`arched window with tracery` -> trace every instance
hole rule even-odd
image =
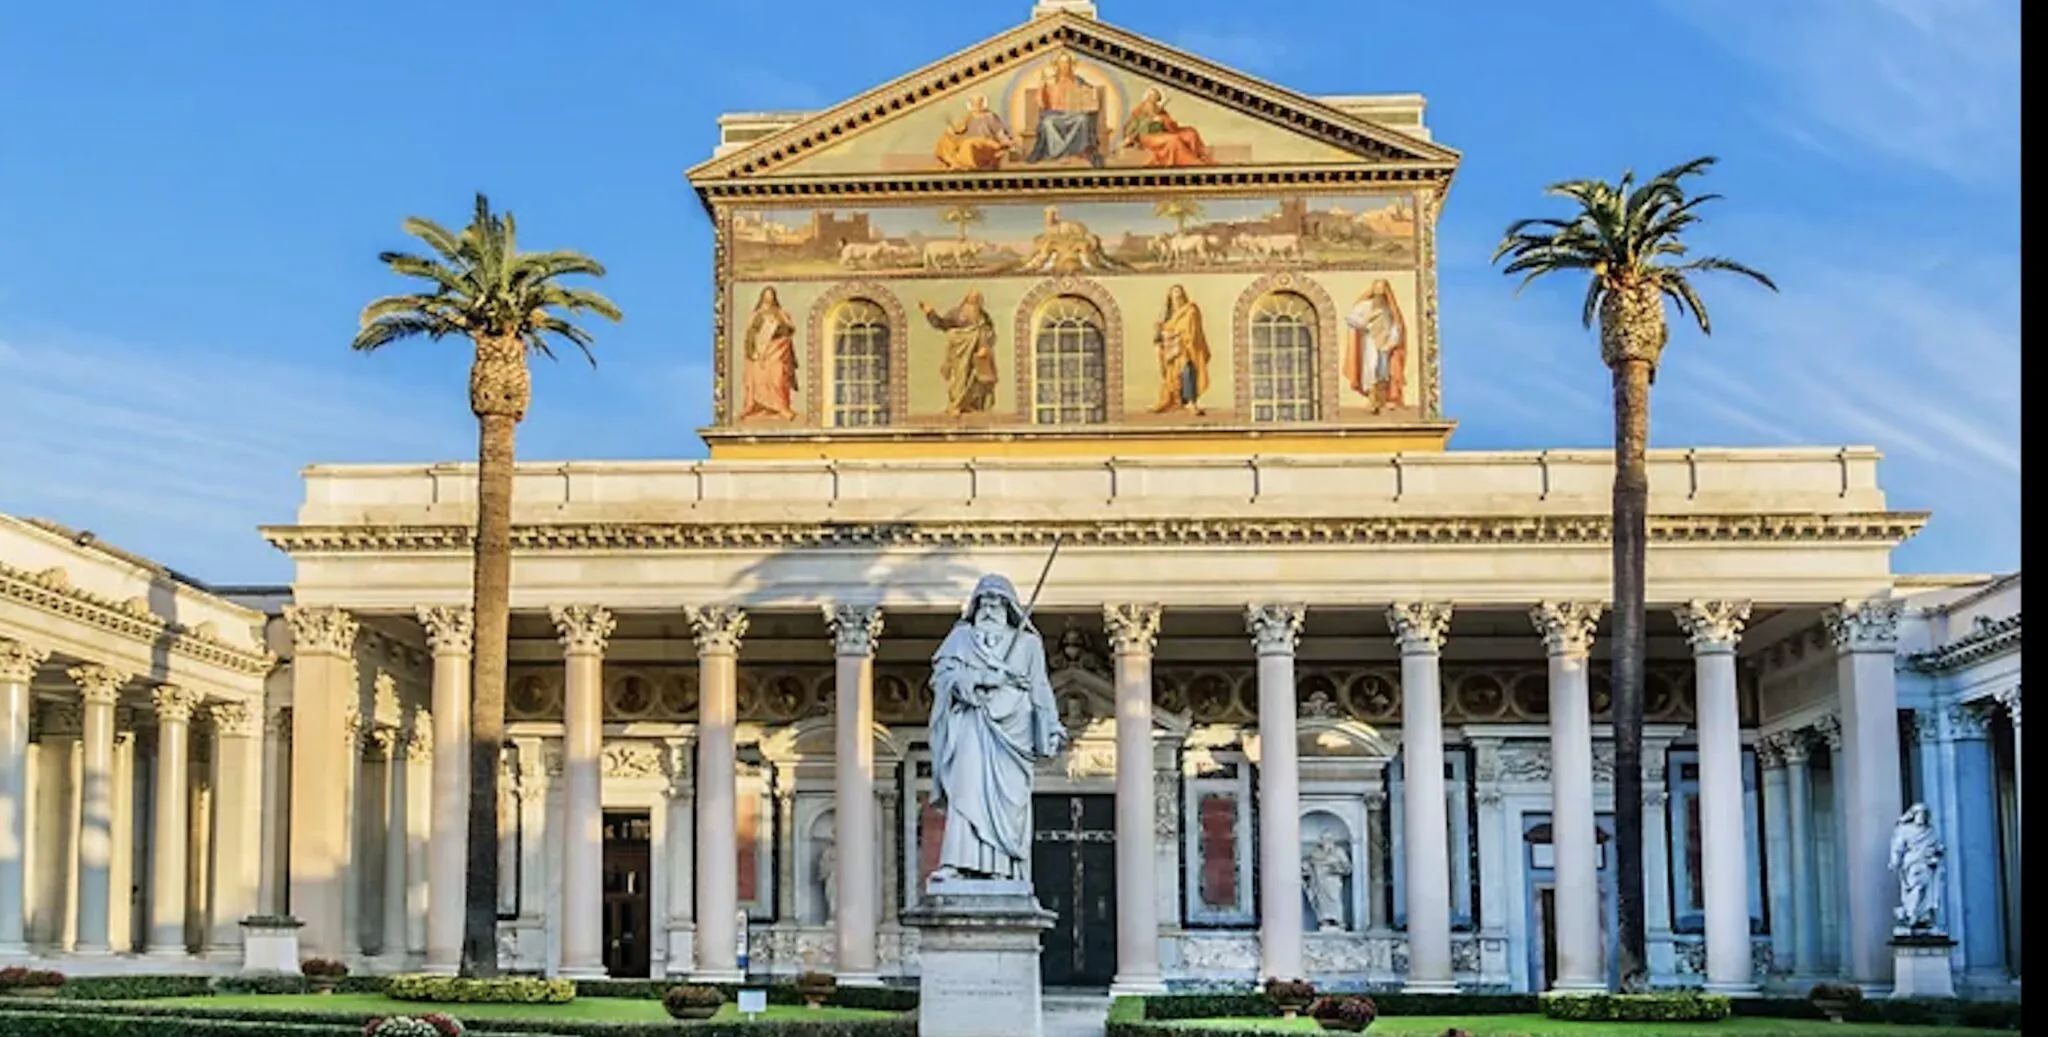
[[[836,427],[869,427],[889,424],[891,418],[890,325],[885,309],[868,299],[848,299],[834,308],[831,319],[832,371],[831,421]]]
[[[1047,302],[1038,312],[1034,333],[1034,422],[1038,424],[1084,424],[1105,422],[1107,415],[1105,322],[1100,310],[1088,300],[1073,296],[1059,296]]]
[[[1250,418],[1256,422],[1312,421],[1317,418],[1316,341],[1317,313],[1307,299],[1293,292],[1270,292],[1258,298],[1249,317]]]

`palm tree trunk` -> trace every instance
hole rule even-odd
[[[1643,842],[1642,748],[1646,644],[1647,438],[1651,363],[1640,358],[1620,361],[1613,373],[1616,466],[1612,506],[1612,562],[1614,610],[1611,685],[1611,717],[1615,734],[1614,806],[1617,865],[1618,966],[1623,991],[1648,990]]]
[[[510,536],[516,428],[530,398],[530,375],[526,369],[523,343],[515,338],[479,342],[471,376],[472,407],[479,420],[479,452],[477,530],[474,546],[474,646],[471,681],[471,792],[468,823],[468,858],[461,974],[472,978],[498,975],[499,775],[505,738],[504,713],[509,632]]]

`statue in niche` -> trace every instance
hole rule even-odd
[[[1046,647],[1008,578],[991,573],[980,579],[955,625],[936,653],[930,681],[934,696],[929,725],[932,754],[933,803],[943,806],[947,816],[934,881],[952,878],[1024,879],[1029,860],[1032,781],[1035,762],[1056,755],[1068,742],[1047,673]]]
[[[1896,874],[1900,889],[1900,902],[1896,912],[1896,921],[1901,931],[1928,932],[1936,930],[1936,915],[1940,897],[1939,871],[1945,851],[1930,819],[1930,812],[1924,804],[1914,804],[1906,810],[1896,823],[1890,846],[1889,868]]]
[[[837,868],[836,843],[831,840],[820,840],[820,845],[814,864],[814,869],[817,879],[821,886],[824,909],[823,921],[832,921],[836,916],[836,872]]]
[[[1304,855],[1302,863],[1304,890],[1321,932],[1344,931],[1344,885],[1352,870],[1352,861],[1348,848],[1338,842],[1336,832],[1324,827],[1316,841]]]

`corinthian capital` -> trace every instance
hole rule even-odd
[[[1162,617],[1162,608],[1159,604],[1125,603],[1104,605],[1103,612],[1105,627],[1114,653],[1148,655],[1155,649]]]
[[[83,700],[88,703],[113,704],[118,698],[120,689],[132,679],[132,675],[107,666],[96,664],[82,664],[66,670],[67,674],[79,687]]]
[[[415,613],[425,632],[435,655],[466,655],[471,652],[473,643],[473,612],[470,606],[464,605],[447,606],[420,606]]]
[[[699,654],[736,654],[748,627],[748,619],[744,611],[735,606],[723,605],[689,607],[685,613],[693,628]]]
[[[246,702],[221,700],[207,703],[206,710],[218,736],[246,738],[257,735],[259,707]]]
[[[194,712],[204,700],[200,693],[178,685],[164,684],[155,688],[152,693],[152,699],[159,723],[170,722],[189,722]]]
[[[0,683],[30,683],[41,665],[49,656],[48,650],[19,641],[0,639]]]
[[[1694,600],[1674,610],[1674,614],[1695,653],[1733,651],[1751,611],[1751,603],[1746,601]]]
[[[1839,718],[1831,713],[1818,718],[1813,726],[1815,735],[1832,753],[1841,751],[1843,741],[1843,734]]]
[[[836,656],[872,656],[884,624],[882,610],[877,605],[824,604],[821,611],[833,635]]]
[[[1445,639],[1452,614],[1452,607],[1449,603],[1410,602],[1393,604],[1387,611],[1387,620],[1403,653],[1413,652],[1434,653],[1440,649]]]
[[[1256,604],[1247,607],[1246,614],[1247,631],[1252,635],[1258,655],[1288,654],[1295,651],[1305,616],[1305,606],[1300,604]]]
[[[558,631],[565,654],[601,654],[617,624],[612,613],[600,605],[584,604],[550,606],[549,614]]]
[[[1541,602],[1530,610],[1531,621],[1544,642],[1550,655],[1584,657],[1590,652],[1598,620],[1604,606],[1597,602]]]
[[[293,632],[295,654],[327,654],[348,656],[352,653],[359,630],[358,622],[344,610],[331,606],[305,606],[285,605],[282,613]]]
[[[2017,730],[2021,725],[2021,686],[2016,684],[2010,687],[2002,689],[1994,693],[1994,699],[2006,710],[2010,722]]]
[[[1846,602],[1823,611],[1822,619],[1830,638],[1839,650],[1851,652],[1892,652],[1896,650],[1900,615],[1900,603],[1890,598],[1873,598],[1858,602]]]

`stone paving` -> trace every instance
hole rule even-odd
[[[1105,1031],[1104,1025],[1110,1000],[1106,993],[1065,991],[1047,991],[1042,1000],[1044,1023],[1043,1037],[1102,1037]]]

